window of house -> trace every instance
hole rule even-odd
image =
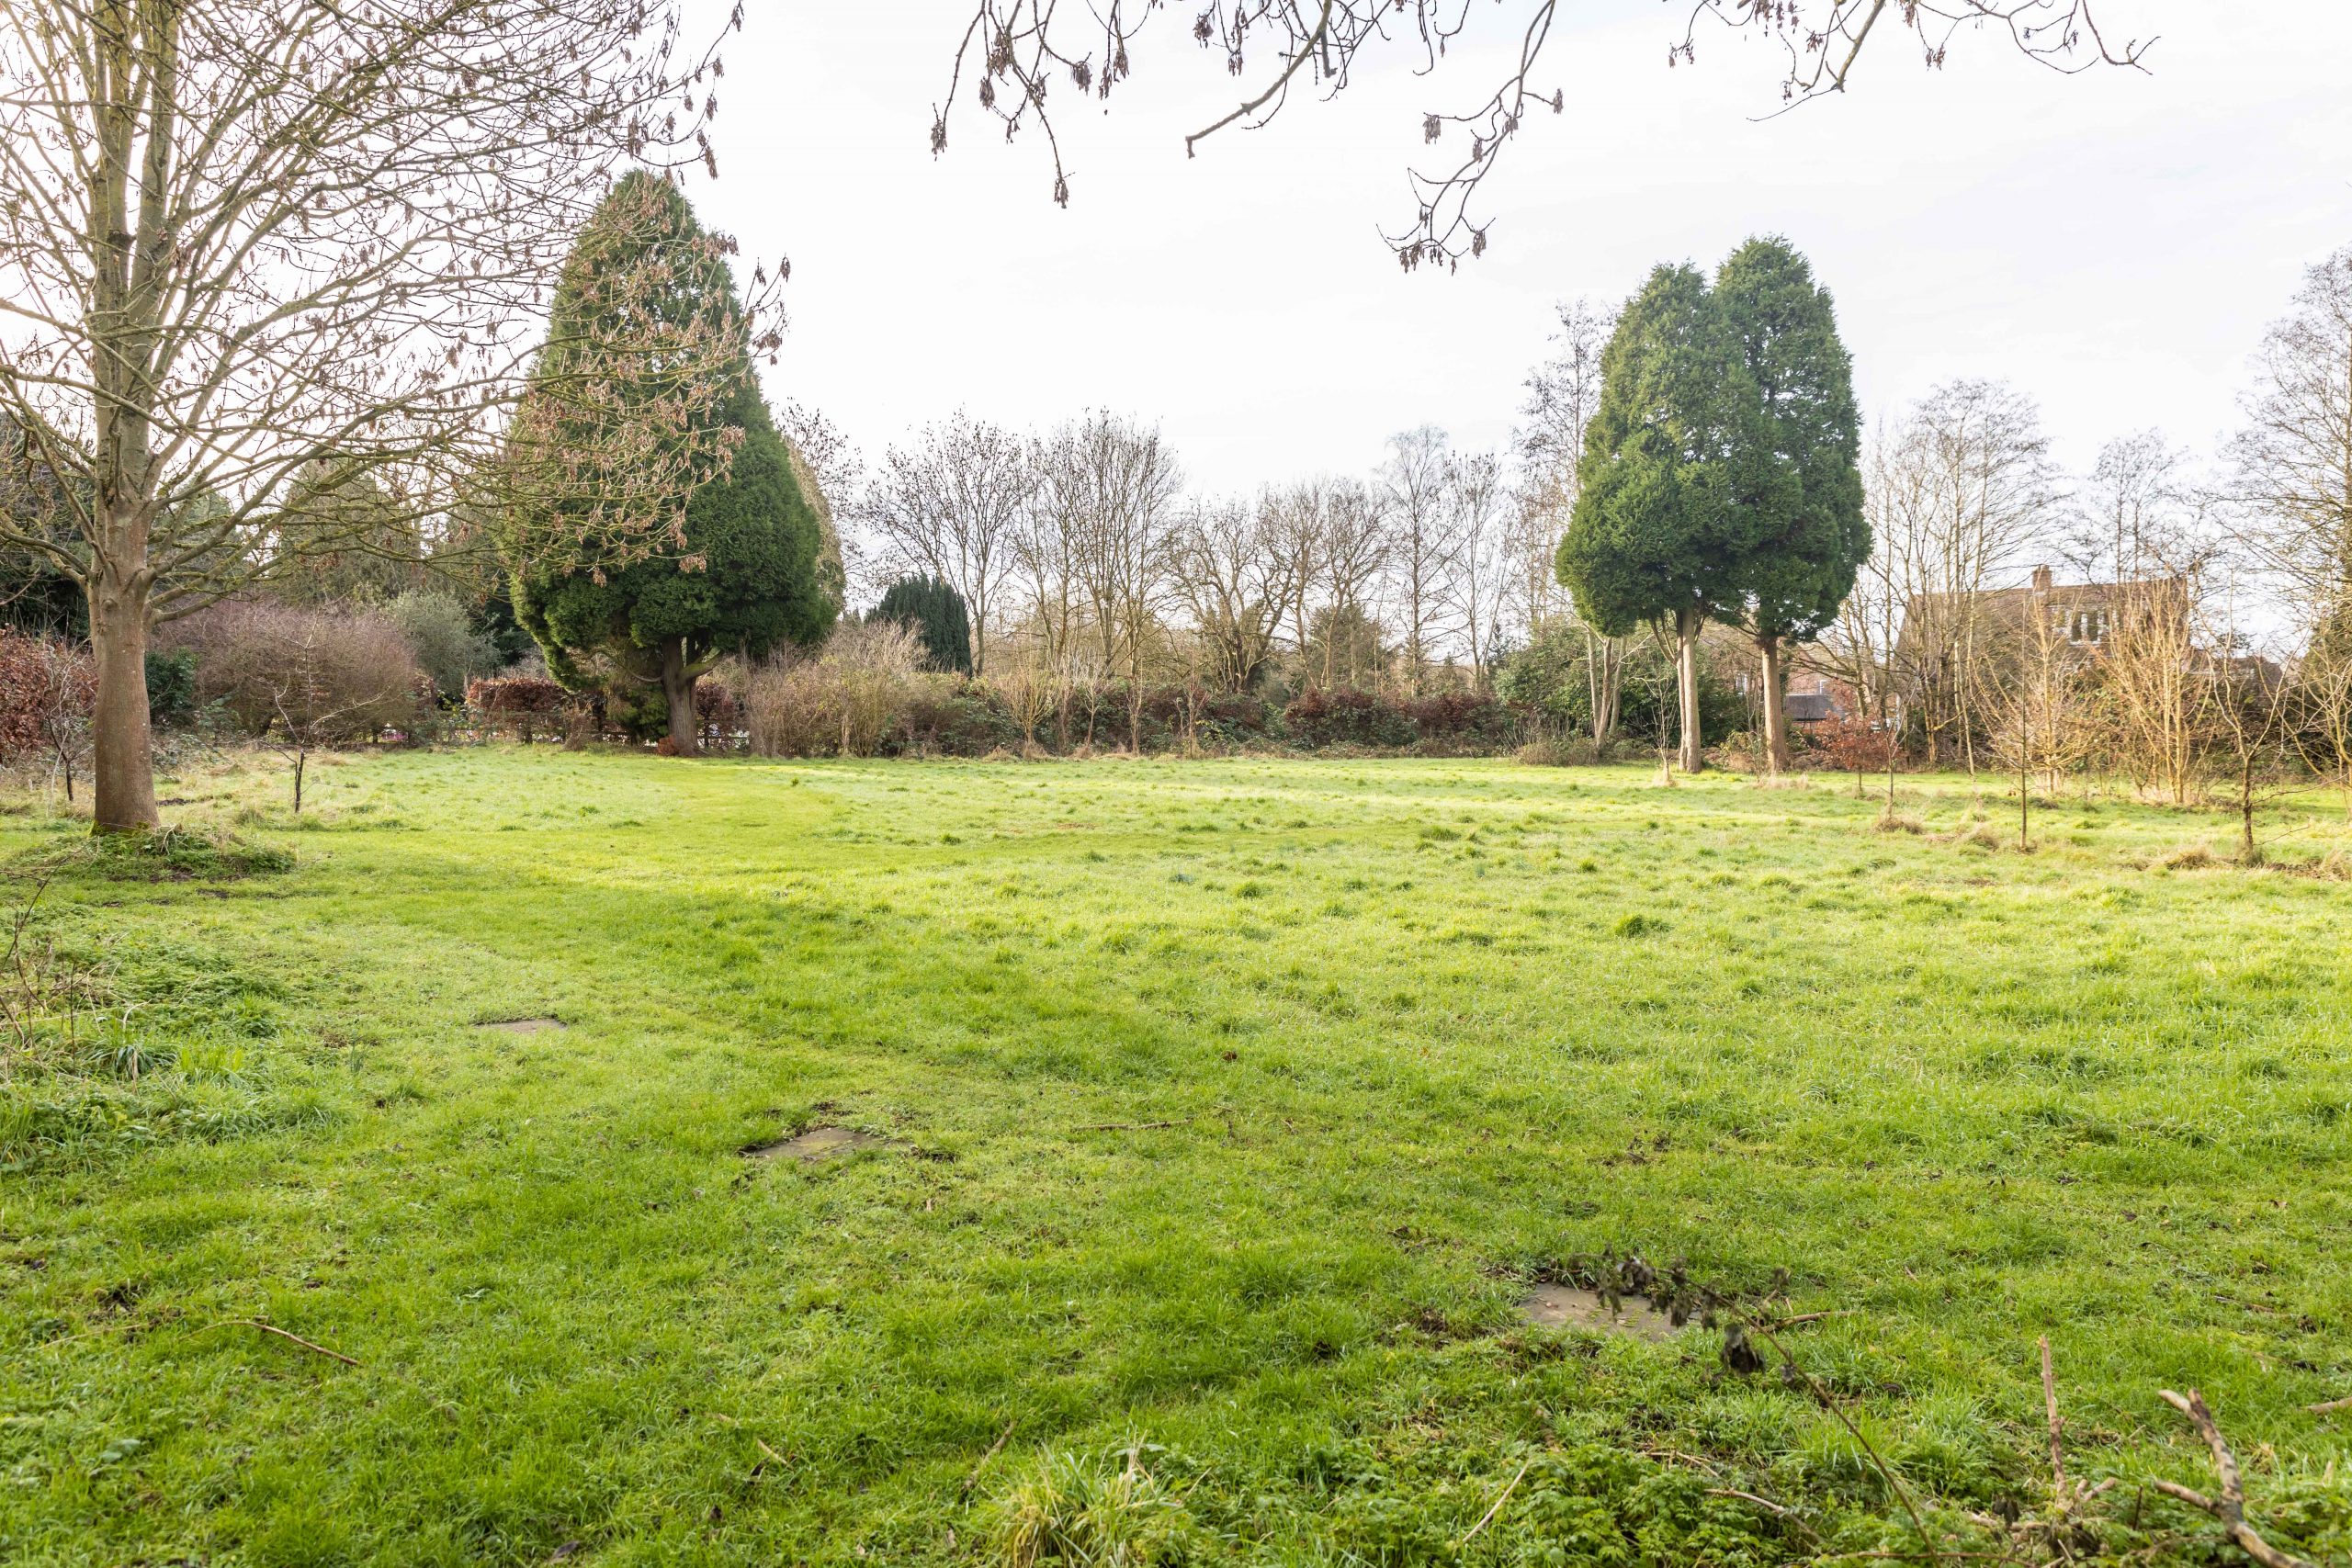
[[[2104,608],[2086,608],[2073,611],[2068,628],[2069,640],[2078,645],[2103,645],[2108,628],[2108,614]]]

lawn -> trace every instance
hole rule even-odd
[[[2023,854],[1997,782],[1903,780],[1905,832],[1835,778],[1797,789],[1471,761],[775,763],[564,753],[542,747],[329,759],[293,821],[282,776],[239,758],[165,781],[173,816],[293,851],[291,869],[143,880],[31,812],[0,818],[17,903],[55,865],[23,947],[85,978],[103,1074],[43,1047],[0,1089],[0,1556],[13,1564],[950,1563],[1020,1555],[1022,1529],[1088,1506],[1145,1561],[1753,1564],[1919,1550],[1920,1537],[2049,1495],[2037,1338],[2050,1337],[2074,1470],[2117,1479],[2076,1554],[2142,1562],[2234,1562],[2212,1522],[2145,1483],[2215,1484],[2201,1442],[2156,1391],[2199,1387],[2236,1446],[2265,1533],[2317,1562],[2352,1560],[2352,1415],[2306,1412],[2352,1388],[2352,881],[2185,855],[2232,842],[2227,818],[2098,800],[2050,803]],[[1631,1253],[1716,1294],[1715,1318],[1654,1337],[1523,1321],[1533,1281],[1604,1280]],[[2308,862],[2351,842],[2333,797],[2278,806],[2279,853]],[[823,1159],[742,1152],[820,1126],[874,1140]],[[1759,1372],[1725,1370],[1724,1324],[1781,1324]]]

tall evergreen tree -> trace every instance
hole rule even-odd
[[[582,382],[583,361],[620,391],[593,404],[560,392],[535,392],[518,419],[537,454],[627,452],[609,429],[631,406],[676,397],[659,357],[617,351],[610,345],[644,339],[647,320],[733,334],[741,343],[707,428],[686,433],[705,447],[685,463],[675,453],[650,454],[643,468],[583,474],[569,490],[528,487],[532,500],[509,509],[503,534],[516,617],[543,650],[552,675],[573,690],[660,686],[672,739],[682,751],[696,745],[694,682],[722,655],[760,656],[784,641],[808,643],[823,637],[838,613],[837,587],[823,565],[824,526],[757,388],[744,321],[721,247],[706,236],[675,186],[636,172],[621,180],[583,231],[553,299],[548,345],[538,367],[543,388],[568,388]],[[676,486],[680,509],[665,549],[651,551],[605,536],[594,518],[602,492],[648,482]]]
[[[1703,768],[1697,645],[1707,620],[1733,618],[1743,612],[1760,521],[1783,504],[1796,481],[1770,454],[1758,397],[1732,330],[1703,276],[1692,266],[1660,265],[1625,308],[1603,356],[1601,393],[1578,468],[1580,491],[1556,557],[1557,571],[1585,619],[1606,636],[1624,636],[1646,625],[1673,638],[1677,653],[1682,769]]]
[[[1789,765],[1788,739],[1782,700],[1785,646],[1814,639],[1833,622],[1871,548],[1859,463],[1859,415],[1852,386],[1850,356],[1839,338],[1830,293],[1816,283],[1804,257],[1779,237],[1764,237],[1743,243],[1719,268],[1713,293],[1742,353],[1774,462],[1762,471],[1796,481],[1770,483],[1745,501],[1754,541],[1747,563],[1740,621],[1758,648],[1767,755],[1774,772]]]
[[[915,631],[925,650],[924,667],[935,672],[970,674],[973,669],[968,612],[962,595],[948,582],[924,573],[900,578],[890,584],[869,620],[907,624]]]

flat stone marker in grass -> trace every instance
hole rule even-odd
[[[1519,1304],[1522,1317],[1534,1325],[1547,1327],[1582,1327],[1604,1329],[1646,1339],[1662,1341],[1677,1332],[1668,1314],[1634,1299],[1622,1299],[1614,1315],[1599,1292],[1573,1286],[1547,1283],[1535,1285]]]
[[[819,1126],[787,1138],[747,1146],[741,1152],[748,1157],[763,1159],[791,1158],[812,1164],[869,1147],[884,1146],[888,1140],[876,1135],[837,1126]]]
[[[561,1021],[553,1017],[528,1018],[484,1021],[479,1027],[516,1034],[527,1034],[561,1030],[567,1027]]]

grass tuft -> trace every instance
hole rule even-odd
[[[1041,1563],[1069,1564],[1073,1568],[1149,1568],[1185,1562],[1202,1543],[1200,1531],[1180,1498],[1142,1463],[1147,1446],[1136,1444],[1106,1457],[1054,1450],[1044,1454],[987,1510],[989,1555],[1005,1568],[1033,1568]]]

